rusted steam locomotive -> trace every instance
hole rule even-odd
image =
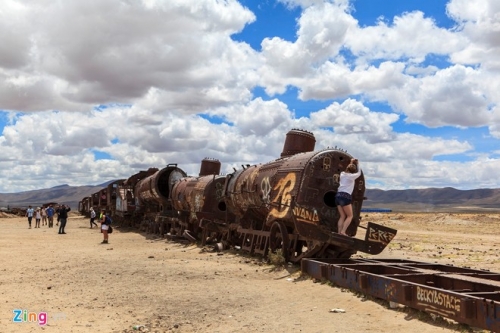
[[[170,164],[161,170],[154,168],[140,172],[125,180],[119,180],[80,202],[79,209],[82,214],[88,214],[90,207],[106,209],[120,224],[138,226],[143,230],[169,236],[177,235],[202,243],[213,242],[219,250],[236,245],[247,252],[266,255],[270,252],[280,252],[287,261],[297,262],[304,258],[347,258],[358,251],[373,254],[381,253],[396,234],[396,230],[369,222],[364,226],[360,225],[360,211],[364,199],[365,185],[363,173],[356,181],[352,199],[354,217],[347,232],[351,237],[343,236],[337,233],[337,222],[339,217],[335,202],[340,172],[346,168],[352,157],[341,149],[331,148],[314,151],[316,140],[311,132],[294,129],[288,132],[281,157],[273,161],[257,165],[246,165],[230,174],[220,176],[220,162],[212,159],[203,159],[198,177],[189,176],[175,164]],[[363,239],[355,237],[359,227],[366,229]]]

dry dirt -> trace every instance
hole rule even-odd
[[[58,235],[56,228],[29,229],[26,218],[0,216],[1,237],[0,244],[0,332],[133,332],[133,325],[144,325],[142,331],[155,332],[403,332],[412,333],[474,331],[463,326],[434,321],[423,313],[407,309],[390,309],[387,304],[301,276],[299,268],[290,266],[280,269],[264,263],[261,259],[236,252],[214,253],[193,245],[169,241],[154,236],[116,228],[107,245],[100,245],[102,236],[96,228],[90,230],[88,220],[73,214],[69,219],[65,235]],[[499,214],[390,214],[363,214],[363,221],[372,221],[399,229],[398,234],[388,249],[377,257],[428,261],[500,271],[498,244]],[[21,319],[22,323],[14,323],[14,310],[47,314],[47,324],[43,326]],[[344,309],[346,313],[331,313],[332,308]]]

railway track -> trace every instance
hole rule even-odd
[[[405,260],[391,259],[302,259],[301,264],[301,271],[315,278],[328,280],[339,286],[363,293],[374,297],[403,305],[432,314],[441,316],[469,326],[489,330],[493,332],[500,332],[500,273],[464,268],[448,265]]]

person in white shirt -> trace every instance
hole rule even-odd
[[[92,206],[90,209],[90,228],[92,229],[94,225],[97,227],[98,227],[97,223],[94,222],[95,218],[96,218],[96,214]]]
[[[42,207],[41,210],[41,215],[42,221],[41,219],[42,225],[42,226],[47,225],[47,215],[46,208]]]
[[[26,215],[28,219],[29,227],[31,230],[31,224],[34,213],[34,210],[31,205],[30,205],[26,212]]]
[[[35,228],[40,228],[40,222],[42,217],[41,215],[41,211],[39,207],[37,207],[35,214]]]
[[[338,223],[338,233],[342,235],[347,236],[346,232],[351,222],[353,217],[352,204],[352,194],[354,187],[355,181],[361,174],[361,170],[359,167],[359,163],[357,159],[351,159],[351,163],[347,166],[346,171],[342,171],[340,175],[339,186],[335,199],[340,216]]]

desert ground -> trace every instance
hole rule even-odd
[[[288,265],[280,268],[269,264],[260,258],[247,255],[234,250],[219,253],[191,244],[163,239],[156,236],[116,227],[108,244],[100,244],[102,236],[98,229],[90,229],[88,219],[75,214],[70,215],[65,235],[59,235],[55,226],[28,229],[27,219],[3,214],[0,218],[1,235],[0,240],[0,332],[134,332],[135,324],[144,332],[403,332],[411,333],[450,332],[479,332],[483,331],[430,317],[423,313],[405,308],[391,309],[387,303],[332,286],[301,275],[299,267]],[[408,259],[487,269],[500,272],[499,239],[500,214],[405,213],[363,214],[363,221],[372,221],[398,229],[398,234],[387,249],[376,257]],[[38,321],[24,320],[24,313],[37,315]],[[15,311],[20,312],[21,322],[14,322]],[[331,309],[344,309],[345,313],[333,313]],[[47,319],[46,325],[38,325],[42,321],[45,312]],[[369,256],[357,253],[353,258]]]

